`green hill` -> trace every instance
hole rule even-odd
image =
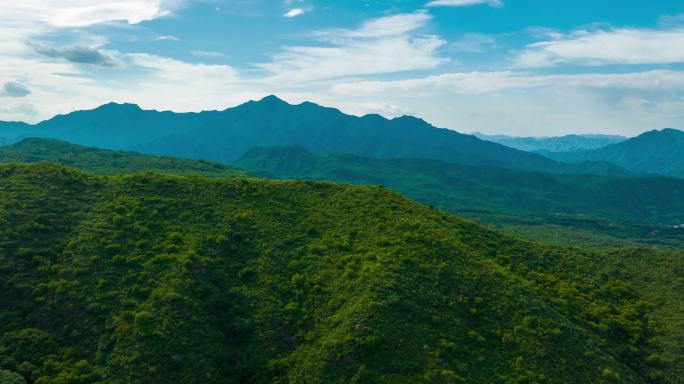
[[[103,174],[112,174],[151,171],[178,174],[191,174],[226,177],[244,176],[245,172],[220,164],[202,161],[159,156],[146,155],[130,152],[105,150],[71,144],[66,142],[52,139],[28,138],[10,146],[0,147],[0,162],[19,162],[32,163],[44,161],[57,163],[80,169]]]
[[[315,182],[293,182],[139,174],[119,176],[97,176],[46,163],[0,167],[0,375],[19,373],[31,383],[574,383],[649,383],[664,379],[679,384],[675,325],[682,317],[681,294],[665,299],[666,312],[657,312],[648,293],[681,268],[681,254],[667,259],[671,269],[637,282],[627,267],[601,254],[569,248],[542,247],[506,237],[376,187],[349,186]],[[662,257],[654,251],[640,250],[655,262]]]
[[[676,129],[663,129],[650,131],[629,140],[594,150],[569,152],[545,153],[548,157],[567,162],[607,161],[618,165],[636,173],[665,175],[684,179],[684,132]]]
[[[537,228],[557,238],[559,227],[562,239],[574,244],[587,243],[599,245],[612,245],[624,240],[672,246],[684,246],[684,228],[674,228],[684,222],[684,180],[664,177],[612,177],[589,175],[556,175],[496,168],[456,165],[433,160],[409,159],[382,160],[350,155],[332,154],[317,156],[300,147],[278,147],[274,148],[255,148],[233,164],[258,175],[277,178],[325,180],[357,184],[380,184],[421,202],[499,226],[510,228],[530,238],[540,238],[533,231]],[[577,230],[600,235],[583,240],[578,236]]]

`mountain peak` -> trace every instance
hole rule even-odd
[[[282,99],[274,95],[268,95],[259,100],[259,103],[272,104],[281,104],[289,105],[289,103],[288,103]]]
[[[417,123],[430,125],[432,125],[427,122],[421,118],[415,116],[409,115],[403,115],[392,119],[392,121],[407,123]]]
[[[684,131],[672,128],[664,128],[659,130],[655,129],[650,131],[645,132],[640,135],[636,137],[636,139],[641,138],[665,139],[667,138],[684,137]]]
[[[98,107],[94,110],[102,110],[109,111],[113,110],[134,111],[138,111],[143,110],[137,104],[127,103],[123,103],[109,102]]]

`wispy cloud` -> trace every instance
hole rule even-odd
[[[578,30],[566,36],[557,36],[553,39],[528,45],[515,59],[515,64],[519,67],[547,67],[565,64],[592,65],[617,64],[661,64],[680,63],[684,62],[684,28],[666,30],[644,29],[617,29],[590,31]]]
[[[124,21],[130,24],[134,24],[168,15],[188,1],[180,0],[120,0],[116,1],[106,0],[65,0],[61,1],[43,0],[24,0],[4,3],[0,13],[0,19],[11,18],[15,20],[24,20],[28,18],[38,21],[44,22],[57,27],[80,27],[112,21]]]
[[[445,58],[439,57],[436,51],[447,42],[434,35],[421,34],[420,30],[431,20],[431,16],[423,11],[418,13],[394,15],[367,21],[357,29],[338,29],[317,31],[312,35],[320,45],[314,46],[294,46],[286,47],[272,58],[271,62],[259,64],[258,67],[270,74],[267,81],[302,82],[370,74],[388,73],[433,68],[445,62]]]
[[[487,5],[491,7],[498,8],[503,7],[504,4],[502,0],[435,0],[428,3],[427,4],[428,7],[437,7],[441,6],[454,7],[467,7],[477,5]]]
[[[194,56],[204,58],[216,58],[223,57],[227,56],[224,53],[216,51],[195,50],[193,50],[189,52]]]
[[[336,94],[340,105],[345,106],[344,100],[352,100],[356,105],[380,100],[388,104],[415,111],[422,117],[438,126],[465,131],[479,131],[493,133],[522,133],[533,135],[560,134],[570,132],[590,133],[595,131],[628,134],[636,134],[646,129],[681,125],[684,113],[684,71],[666,70],[654,70],[639,72],[614,74],[598,73],[577,73],[550,75],[516,71],[482,72],[459,72],[397,80],[353,81],[331,85],[331,100]]]
[[[471,33],[467,33],[457,40],[453,41],[449,44],[449,47],[456,51],[476,53],[477,52],[484,52],[488,49],[496,44],[496,39],[492,36],[483,34]]]
[[[305,12],[305,10],[301,8],[294,8],[282,15],[285,17],[289,18],[293,18],[304,14]]]
[[[364,94],[392,92],[423,92],[433,90],[443,90],[460,94],[478,94],[525,88],[569,88],[567,87],[602,89],[630,89],[648,91],[679,90],[684,89],[684,72],[668,70],[655,70],[651,71],[617,74],[603,74],[597,73],[573,74],[541,75],[525,72],[506,71],[449,73],[419,78],[383,81],[361,81],[342,83],[333,86],[333,91],[337,93],[352,94]]]

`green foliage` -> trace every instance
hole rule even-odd
[[[0,384],[24,384],[26,383],[23,377],[20,375],[16,373],[9,371],[0,369]]]
[[[45,161],[57,163],[80,169],[102,174],[115,174],[135,172],[154,171],[175,174],[226,177],[245,176],[245,173],[227,166],[211,162],[150,155],[144,155],[133,152],[114,151],[80,146],[57,140],[49,139],[29,138],[12,145],[0,148],[0,162],[17,162],[32,163]]]
[[[589,175],[558,175],[510,170],[499,168],[457,165],[432,160],[406,159],[386,160],[335,154],[316,156],[299,147],[255,148],[233,164],[259,175],[271,177],[324,180],[360,184],[381,184],[423,203],[430,204],[456,214],[494,225],[527,238],[556,242],[605,246],[621,245],[626,243],[684,248],[684,227],[676,227],[684,223],[684,180],[662,177],[613,177]]]
[[[677,384],[675,357],[681,345],[674,341],[684,306],[656,301],[656,293],[664,284],[656,274],[641,282],[639,271],[618,262],[620,256],[576,249],[541,246],[510,238],[404,198],[382,188],[338,185],[325,183],[210,178],[148,174],[97,176],[50,164],[16,165],[0,166],[0,369],[16,372],[34,383],[541,383],[652,383],[664,377]],[[634,256],[681,266],[682,254],[634,249]]]

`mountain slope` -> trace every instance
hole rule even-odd
[[[8,122],[0,121],[0,145],[10,144],[18,139],[28,132],[33,127],[30,125],[25,123],[19,122]]]
[[[53,138],[83,145],[111,149],[130,149],[134,147],[164,136],[188,132],[195,127],[215,120],[220,116],[220,112],[214,111],[207,111],[199,113],[178,113],[167,111],[142,110],[139,106],[132,104],[126,104],[108,103],[92,110],[77,111],[64,115],[59,115],[35,125],[24,124],[20,127],[15,127],[6,135],[8,144],[29,137]]]
[[[591,150],[600,148],[627,140],[626,137],[614,135],[588,134],[576,134],[554,137],[518,137],[502,135],[488,135],[477,132],[472,134],[480,139],[498,143],[513,148],[525,151],[542,153],[545,152],[571,152],[581,150]]]
[[[209,160],[225,163],[233,161],[255,146],[299,145],[314,153],[341,152],[381,158],[427,158],[462,164],[483,165],[557,173],[585,173],[618,174],[627,172],[609,163],[567,164],[552,160],[540,155],[517,150],[450,130],[437,128],[420,119],[407,116],[390,120],[377,115],[358,117],[344,114],[337,109],[327,108],[311,103],[291,105],[272,95],[257,102],[253,101],[222,111],[177,114],[170,112],[144,111],[135,105],[111,103],[90,111],[81,111],[56,117],[33,126],[15,139],[28,136],[54,138],[78,144],[111,149],[125,149],[148,153]]]
[[[629,227],[633,237],[656,239],[652,233],[657,229],[660,237],[683,235],[682,231],[666,228],[684,223],[684,180],[661,177],[611,177],[588,175],[555,175],[494,168],[457,165],[433,160],[407,159],[386,160],[335,154],[316,156],[300,147],[253,148],[233,165],[259,175],[279,178],[324,180],[358,184],[380,184],[419,201],[439,207],[460,215],[465,215],[498,225],[502,214],[516,215],[522,218],[529,216],[546,217],[546,222],[564,222],[569,226],[585,225],[589,221],[606,221],[605,230],[608,234]]]
[[[132,152],[113,151],[75,145],[62,141],[51,139],[28,138],[10,146],[0,147],[0,162],[20,162],[31,163],[44,161],[57,163],[102,174],[113,174],[131,172],[154,171],[168,173],[226,177],[245,176],[243,172],[224,165],[202,161],[139,154]]]
[[[672,360],[649,341],[658,334],[649,321],[649,305],[633,285],[620,277],[623,268],[616,264],[611,275],[588,274],[575,278],[583,260],[603,260],[600,254],[564,248],[543,248],[501,236],[476,225],[414,203],[383,189],[318,183],[144,175],[97,177],[50,164],[0,166],[0,306],[11,310],[0,311],[0,369],[17,372],[35,383],[132,383],[456,383],[460,382],[645,383],[654,381]]]
[[[560,161],[573,162],[596,161],[607,161],[619,165],[636,173],[649,174],[657,174],[684,178],[684,139],[684,132],[676,129],[665,129],[650,131],[629,140],[591,151],[552,153],[544,154]]]

